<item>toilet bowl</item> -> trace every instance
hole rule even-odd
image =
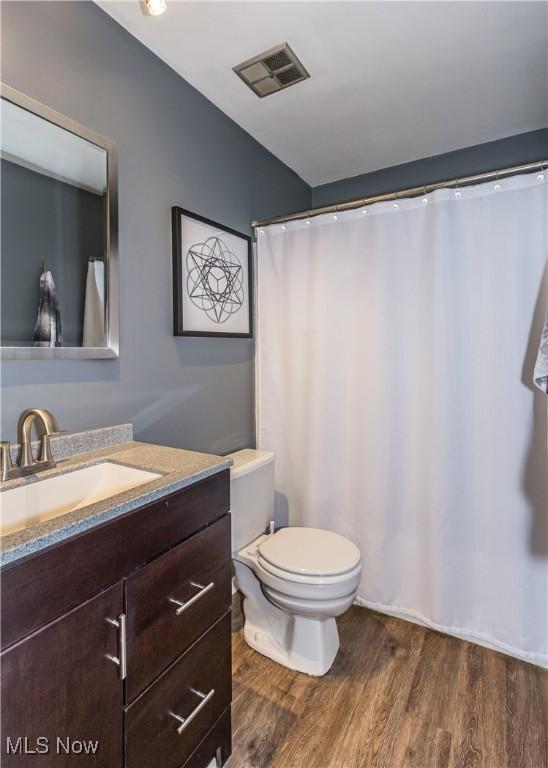
[[[269,658],[292,669],[316,676],[324,675],[333,663],[340,645],[335,618],[349,609],[355,597],[361,577],[361,558],[358,548],[347,539],[335,533],[318,528],[286,527],[270,534],[264,534],[267,522],[274,517],[274,455],[268,452],[245,450],[231,455],[235,463],[231,471],[231,502],[233,549],[233,561],[237,585],[244,596],[244,637],[248,645]],[[252,539],[249,535],[252,530],[256,534]],[[241,547],[242,539],[248,541]]]

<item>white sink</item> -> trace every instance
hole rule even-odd
[[[107,461],[64,474],[33,482],[0,493],[0,536],[9,534],[39,522],[43,522],[147,483],[162,476],[156,473],[142,470]]]

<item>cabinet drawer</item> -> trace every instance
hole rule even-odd
[[[128,666],[126,694],[128,703],[177,658],[223,614],[231,607],[230,515],[226,516],[154,561],[127,579],[126,585],[127,611],[127,638]]]
[[[161,675],[159,679],[126,710],[126,768],[179,768],[192,753],[230,703],[231,692],[230,615],[228,612],[190,649]]]

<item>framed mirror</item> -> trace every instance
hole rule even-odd
[[[118,263],[117,252],[117,147],[106,138],[3,84],[1,90],[0,194],[2,227],[0,273],[1,291],[0,350],[2,359],[87,359],[119,357]]]

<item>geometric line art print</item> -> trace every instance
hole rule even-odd
[[[212,322],[222,324],[241,309],[244,300],[243,271],[241,262],[221,238],[215,236],[193,245],[188,249],[186,257],[187,269],[187,293],[194,305],[203,311]]]

